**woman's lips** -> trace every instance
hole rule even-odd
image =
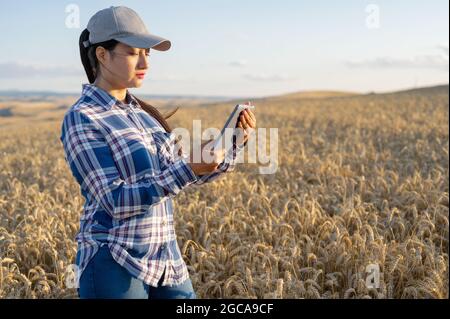
[[[145,73],[137,73],[136,75],[139,79],[143,79],[145,77]]]

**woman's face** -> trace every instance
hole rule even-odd
[[[147,71],[149,66],[149,55],[150,49],[134,48],[122,43],[118,43],[112,51],[108,51],[101,47],[98,47],[96,52],[101,70],[100,76],[116,89],[121,89],[135,87],[140,87]]]

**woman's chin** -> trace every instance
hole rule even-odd
[[[132,86],[138,88],[142,86],[142,84],[144,81],[140,79],[137,79],[133,81],[134,86]]]
[[[130,85],[132,85],[129,87],[133,87],[138,88],[142,86],[143,82],[143,80],[141,79],[135,79],[131,81]]]

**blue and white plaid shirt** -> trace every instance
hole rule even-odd
[[[189,185],[197,185],[213,181],[224,173],[234,170],[236,156],[245,146],[235,147],[214,173],[197,177],[187,163],[186,154],[177,157],[174,150],[175,135],[166,131],[157,121],[145,111],[127,90],[127,104],[123,103],[105,91],[91,84],[82,84],[82,97],[65,113],[62,125],[60,139],[64,147],[65,157],[74,177],[80,185],[85,202],[80,220],[80,230],[76,237],[78,248],[76,259],[79,277],[100,246],[108,245],[114,259],[135,277],[156,288],[165,268],[165,276],[162,285],[178,285],[190,277],[177,242],[174,226],[172,198]]]

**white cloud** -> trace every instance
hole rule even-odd
[[[385,57],[378,57],[373,59],[354,61],[346,61],[345,64],[350,67],[360,68],[358,67],[375,68],[423,68],[444,70],[448,71],[449,65],[449,49],[448,45],[440,45],[436,47],[443,52],[438,53],[423,55],[417,55],[413,57],[407,58],[402,58],[383,56]]]
[[[283,73],[281,74],[272,74],[260,73],[258,74],[246,74],[245,73],[244,78],[252,81],[269,82],[277,82],[294,80],[295,78]]]
[[[447,44],[441,44],[437,46],[439,47],[438,48],[443,51],[446,55],[448,58],[449,54],[449,45]]]
[[[81,76],[85,74],[82,68],[71,67],[67,66],[49,65],[25,64],[18,62],[0,62],[0,78],[8,78],[43,77],[58,77],[77,76]]]
[[[149,78],[149,80],[154,81],[182,81],[186,82],[187,81],[192,82],[197,81],[197,78],[195,78],[192,76],[180,74],[163,74],[159,75],[151,75]]]
[[[234,60],[236,61],[231,61],[229,64],[229,66],[236,67],[244,67],[246,66],[248,62],[245,60]]]

